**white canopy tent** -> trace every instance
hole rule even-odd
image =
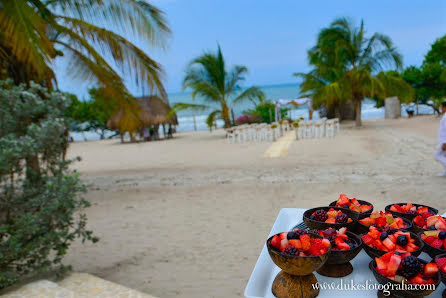
[[[281,119],[281,115],[280,111],[282,106],[290,105],[291,104],[295,106],[306,104],[308,104],[309,114],[309,118],[311,121],[312,117],[313,109],[312,102],[312,98],[306,97],[302,98],[296,99],[278,99],[275,103],[275,120],[276,122],[280,120]]]

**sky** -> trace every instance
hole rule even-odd
[[[318,32],[324,27],[328,26],[336,17],[349,17],[357,24],[363,19],[368,34],[378,32],[388,35],[402,54],[404,65],[420,65],[431,44],[438,38],[446,33],[446,0],[376,0],[372,1],[344,0],[332,1],[263,0],[154,0],[151,2],[165,12],[173,35],[168,40],[166,50],[153,49],[145,45],[140,45],[150,56],[162,64],[166,73],[164,82],[168,93],[180,92],[185,69],[189,61],[207,50],[215,51],[219,43],[228,65],[245,65],[250,70],[245,85],[272,85],[298,82],[291,74],[298,72],[305,72],[311,69],[307,62],[307,50],[315,45]],[[79,94],[80,85],[66,79],[59,80],[60,89]],[[128,87],[135,96],[141,95],[141,91],[129,84]]]

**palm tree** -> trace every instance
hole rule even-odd
[[[55,87],[57,83],[52,63],[58,57],[67,56],[70,62],[68,75],[95,83],[104,89],[121,104],[128,104],[132,98],[124,84],[122,77],[133,77],[139,87],[147,86],[164,97],[165,93],[162,83],[162,67],[142,50],[118,32],[158,47],[165,45],[165,39],[170,32],[162,11],[143,0],[67,0],[0,0],[0,76],[8,76],[13,78],[16,84],[28,83],[32,80],[48,87]]]
[[[217,54],[208,52],[192,60],[188,66],[185,77],[183,81],[183,89],[192,88],[192,98],[194,101],[197,95],[209,104],[200,104],[178,103],[173,106],[173,110],[178,111],[187,109],[192,110],[200,110],[202,111],[211,110],[206,122],[210,128],[217,118],[223,119],[225,128],[231,127],[230,114],[230,107],[238,104],[243,101],[248,100],[254,103],[258,100],[262,100],[264,96],[263,92],[255,86],[242,90],[240,82],[244,80],[248,70],[245,66],[235,66],[229,71],[226,70],[225,61],[220,46],[218,46]]]
[[[366,37],[363,21],[359,27],[355,27],[350,21],[344,18],[335,20],[329,27],[324,29],[319,33],[317,45],[308,52],[310,64],[314,66],[313,71],[306,75],[298,74],[304,78],[302,91],[310,93],[318,100],[325,100],[328,104],[333,103],[337,104],[347,100],[352,101],[355,107],[356,115],[356,125],[361,126],[361,104],[364,97],[377,98],[383,98],[389,95],[397,95],[401,92],[405,96],[410,93],[411,87],[398,77],[389,75],[381,70],[387,67],[395,67],[400,70],[402,66],[402,58],[389,37],[379,33],[375,33],[370,37]]]

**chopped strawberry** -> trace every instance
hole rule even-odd
[[[357,212],[361,212],[361,210],[359,206],[353,204],[349,206],[349,209],[354,211]]]
[[[360,204],[356,198],[353,198],[351,201],[351,203],[359,207],[360,205]]]
[[[285,233],[281,233],[279,234],[281,241],[283,239],[287,239],[287,236],[288,232],[283,232]]]
[[[425,282],[421,274],[419,272],[416,276],[409,280],[410,283],[415,284],[425,284]]]
[[[388,238],[387,238],[383,241],[382,242],[383,244],[389,251],[394,250],[395,246],[395,244]]]
[[[436,261],[436,263],[442,272],[446,274],[446,257],[441,257],[443,258],[438,258]]]
[[[302,245],[300,240],[296,239],[292,239],[290,240],[289,241],[289,245],[291,245],[295,247],[296,249],[300,250],[302,249]]]
[[[372,205],[360,205],[360,212],[362,213],[367,211],[371,209],[372,207]]]
[[[348,205],[350,203],[349,199],[345,194],[341,194],[339,198],[336,203],[336,205],[341,207],[345,205]]]
[[[427,219],[427,218],[432,216],[435,215],[428,212],[424,212],[426,213],[422,213],[421,216],[422,218]]]
[[[416,211],[420,214],[427,213],[429,212],[429,211],[427,206],[424,206],[420,208]]]
[[[305,234],[306,235],[300,235],[300,239],[302,246],[302,250],[305,251],[309,250],[309,249],[311,246],[310,238],[309,235]]]
[[[382,217],[377,218],[375,219],[375,223],[378,227],[382,227],[386,226],[387,222],[386,223],[386,218]]]
[[[331,245],[329,240],[327,239],[323,239],[322,241],[322,245],[326,248],[328,249],[330,246]]]
[[[371,244],[375,241],[374,240],[370,235],[366,234],[362,236],[361,237],[362,241],[367,245],[371,246],[369,245]]]
[[[427,263],[424,270],[424,275],[429,276],[431,276],[437,274],[438,270],[438,268],[437,264],[433,263]]]
[[[431,244],[434,240],[438,239],[434,236],[428,236],[426,237],[424,238],[426,239],[422,239],[429,244]]]
[[[345,227],[343,227],[338,230],[338,234],[342,235],[346,233],[347,232],[347,228]]]
[[[329,223],[336,223],[336,222],[335,218],[329,218],[324,222]]]
[[[437,238],[431,243],[430,244],[430,245],[437,248],[441,248],[443,245],[443,241]]]
[[[275,235],[272,239],[271,241],[271,245],[277,249],[280,249],[280,245],[281,241],[280,237],[277,235]]]
[[[338,237],[335,238],[335,243],[338,249],[343,250],[349,250],[350,248],[350,247],[346,242],[345,244],[344,240]]]
[[[393,255],[392,255],[387,265],[387,276],[395,276],[396,273],[402,260],[401,257],[401,256],[395,254]]]

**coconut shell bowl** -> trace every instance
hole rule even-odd
[[[276,249],[271,243],[274,236],[271,236],[266,242],[268,252],[273,262],[281,269],[282,269],[275,278],[272,285],[272,293],[277,297],[291,297],[312,298],[317,297],[319,293],[319,289],[313,289],[312,284],[317,283],[317,277],[312,273],[322,267],[327,260],[331,249],[331,245],[324,254],[316,256],[312,255],[306,256],[296,256],[283,253]],[[312,233],[307,233],[311,239],[316,238],[324,239],[323,237]]]
[[[401,298],[406,297],[413,298],[424,297],[430,295],[435,289],[423,289],[412,290],[408,289],[404,290],[391,290],[389,288],[390,295],[384,295],[385,293],[381,290],[378,291],[378,297],[392,297]],[[379,284],[384,285],[392,284],[397,289],[398,285],[401,287],[401,282],[396,281],[389,278],[379,273],[376,269],[377,265],[375,260],[373,260],[369,263],[369,267],[373,274]],[[437,274],[431,277],[434,281],[435,287],[436,290],[440,283],[440,274],[438,271]],[[419,259],[420,262],[427,264],[426,260]]]
[[[356,200],[358,201],[360,205],[371,205],[371,207],[369,210],[362,212],[355,211],[354,209],[351,209],[352,210],[359,213],[359,219],[370,216],[371,213],[373,212],[374,206],[369,202],[361,200]],[[337,203],[337,201],[334,201],[329,204],[330,207],[335,207]],[[346,209],[350,209],[348,206],[343,206],[345,207],[337,206]]]
[[[350,231],[354,230],[355,226],[359,217],[359,213],[345,208],[338,207],[324,206],[325,207],[320,207],[309,209],[303,213],[303,220],[306,226],[310,229],[324,230],[330,228],[341,229],[339,228],[346,227]],[[338,210],[347,215],[352,221],[349,223],[332,223],[320,221],[311,218],[313,213],[321,209],[327,212],[331,209]]]
[[[369,257],[373,259],[377,257],[381,257],[383,255],[389,251],[387,251],[378,249],[374,247],[370,246],[365,243],[363,243],[363,248]],[[415,234],[411,232],[410,233],[410,238],[415,240],[414,244],[419,248],[415,250],[410,252],[412,256],[416,256],[418,257],[423,251],[425,245],[423,241]],[[359,236],[362,237],[362,236],[363,235]]]
[[[424,244],[424,252],[426,252],[431,258],[435,258],[438,255],[446,254],[446,250],[443,250],[445,249],[435,247],[423,240],[422,241],[421,235],[425,232],[422,232],[418,233],[418,236]]]
[[[363,243],[359,236],[351,232],[344,233],[352,240],[356,243],[356,246],[348,250],[334,250],[332,246],[330,254],[326,263],[322,267],[317,270],[317,273],[324,276],[337,278],[347,276],[353,272],[353,267],[350,261],[355,258],[362,248]]]
[[[396,205],[403,206],[409,204],[407,203],[395,203],[393,204],[388,205],[385,207],[385,211],[388,212],[392,213],[395,217],[400,217],[405,218],[411,221],[419,214],[417,213],[400,212],[393,210],[392,205]],[[437,215],[438,214],[438,210],[432,207],[420,204],[411,204],[417,208],[422,207],[427,207],[428,212],[433,215]]]
[[[446,272],[444,272],[439,268],[440,269],[439,271],[441,276],[441,280],[446,286]],[[437,262],[437,260],[441,258],[441,259],[446,258],[446,252],[445,254],[437,255],[434,259],[435,263],[440,267],[438,263]]]

